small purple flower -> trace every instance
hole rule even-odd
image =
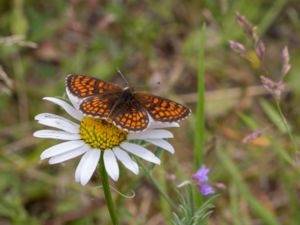
[[[208,178],[208,174],[210,170],[204,165],[200,166],[202,167],[191,177],[197,182],[197,185],[199,189],[200,194],[205,196],[206,195],[210,195],[215,193],[215,191],[213,187],[211,185],[207,184]]]
[[[202,165],[202,166],[192,177],[195,181],[203,183],[201,182],[207,182],[208,180],[208,178],[209,168],[208,168],[204,165]]]
[[[205,183],[200,183],[197,185],[199,188],[199,190],[200,194],[205,195],[203,196],[214,194],[215,192],[214,188],[212,186]]]

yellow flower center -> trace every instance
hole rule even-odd
[[[101,150],[110,149],[116,146],[117,146],[127,138],[127,132],[120,129],[115,126],[111,123],[107,122],[106,120],[93,118],[91,117],[84,117],[81,122],[80,125],[80,134],[82,138],[82,140],[93,148],[96,148]]]

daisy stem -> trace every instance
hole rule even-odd
[[[103,155],[102,153],[101,157],[100,172],[100,176],[102,179],[102,183],[105,197],[107,205],[110,215],[112,222],[115,225],[120,225],[119,220],[116,213],[112,198],[110,189],[109,180],[107,173],[105,169]]]

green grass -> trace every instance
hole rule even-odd
[[[94,4],[90,1],[43,1],[5,0],[0,2],[0,36],[24,35],[24,39],[12,44],[0,38],[0,64],[14,84],[10,86],[0,73],[0,197],[0,224],[45,224],[60,221],[70,224],[110,224],[102,192],[98,187],[101,183],[100,175],[95,175],[89,185],[82,187],[74,182],[74,174],[78,159],[59,165],[51,166],[39,159],[40,152],[58,141],[40,140],[31,137],[34,131],[43,127],[32,120],[37,113],[48,112],[66,116],[62,110],[42,100],[44,96],[65,96],[64,77],[71,73],[84,73],[124,85],[116,71],[118,67],[137,90],[146,90],[152,93],[175,99],[191,107],[193,114],[189,119],[180,122],[181,128],[171,129],[175,137],[170,141],[177,151],[174,155],[162,151],[162,165],[157,168],[142,162],[139,175],[135,176],[121,166],[120,181],[110,183],[123,194],[134,192],[136,197],[127,199],[113,191],[113,195],[122,224],[134,225],[171,224],[172,208],[176,208],[180,201],[175,186],[186,180],[191,180],[191,176],[203,163],[211,168],[209,183],[220,182],[226,186],[226,190],[216,190],[219,194],[213,203],[215,207],[206,224],[250,225],[255,223],[268,224],[287,224],[298,225],[300,205],[297,196],[300,185],[300,175],[296,157],[300,129],[299,108],[300,93],[298,88],[300,68],[297,63],[300,58],[300,50],[297,42],[300,38],[299,17],[295,9],[296,2],[287,0],[247,1],[192,1],[166,0],[158,4],[152,1],[134,1]],[[281,113],[269,92],[249,93],[246,88],[260,85],[260,73],[228,47],[228,40],[237,40],[250,48],[250,43],[236,23],[234,17],[235,11],[239,11],[255,24],[267,49],[265,61],[271,79],[278,80],[281,62],[280,51],[285,44],[289,46],[292,69],[286,78],[287,88],[280,101]],[[242,144],[242,138],[254,131],[265,127],[269,127],[262,136],[263,142]],[[197,188],[192,185],[196,206],[200,208],[207,199],[199,197]],[[32,42],[36,43],[36,48],[32,48]],[[8,92],[1,92],[8,86]]]
[[[223,149],[219,148],[217,153],[220,161],[226,170],[229,174],[233,181],[236,185],[242,196],[247,200],[250,207],[253,211],[260,219],[264,224],[271,225],[277,225],[282,224],[277,221],[277,220],[275,216],[256,198],[254,194],[253,195],[243,180],[239,172],[239,170],[235,165],[233,161],[227,156]]]
[[[205,25],[203,25],[200,34],[199,40],[200,44],[199,53],[199,62],[197,78],[197,92],[198,94],[197,99],[196,116],[195,139],[195,149],[194,151],[195,169],[201,168],[200,167],[203,161],[203,156],[205,140],[205,37],[206,33],[205,29]]]

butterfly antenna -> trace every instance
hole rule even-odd
[[[128,87],[130,87],[130,85],[128,81],[123,74],[118,68],[117,71],[124,81],[127,83]]]

